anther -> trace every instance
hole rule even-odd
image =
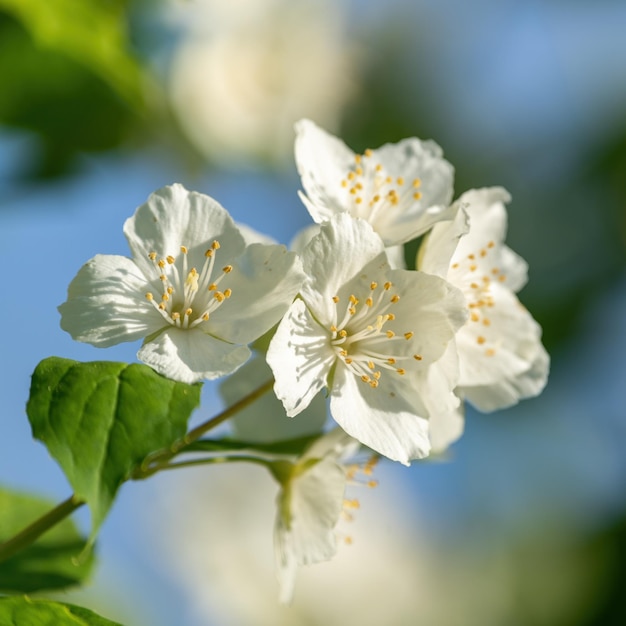
[[[375,290],[377,287],[378,286],[376,282],[372,281],[374,282],[371,282],[370,287],[371,290]]]
[[[182,245],[181,244],[180,249],[181,253],[183,254],[187,254],[188,252],[188,248],[186,246]]]
[[[402,368],[400,368],[395,371],[400,375],[405,375],[406,371]]]
[[[154,297],[152,293],[150,292],[149,292],[145,294],[146,299],[149,301],[153,301]]]
[[[337,296],[333,296],[332,299],[334,303],[338,303],[339,301],[339,297]]]
[[[392,338],[396,335],[395,334],[392,330],[388,330],[387,332],[386,330],[386,335],[388,338]]]
[[[175,257],[168,255],[166,258],[167,263],[171,265],[174,264],[175,260]]]
[[[153,261],[157,260],[156,259],[156,252],[150,252],[148,255],[149,259]]]
[[[229,273],[231,272],[233,268],[232,265],[227,265],[221,269],[225,273]]]
[[[414,354],[413,357],[416,361],[421,361],[423,359],[422,355],[416,354]]]
[[[409,332],[404,333],[404,338],[407,340],[409,340],[413,337],[414,333],[409,331]]]
[[[393,303],[397,303],[399,301],[400,297],[399,295],[395,294],[396,295],[392,296],[391,301]]]

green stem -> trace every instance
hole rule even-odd
[[[159,467],[181,452],[207,432],[219,425],[254,402],[260,397],[272,389],[275,380],[271,379],[266,382],[217,415],[188,432],[183,438],[173,443],[170,447],[159,450],[149,455],[140,466],[134,470],[131,477],[134,481],[144,479],[159,471]]]
[[[159,466],[154,470],[159,471],[176,469],[201,465],[216,464],[220,464],[234,462],[246,462],[255,463],[267,467],[269,463],[266,459],[264,459],[250,455],[223,455],[220,456],[183,461],[175,463],[169,463]]]
[[[71,497],[61,503],[13,537],[0,545],[0,562],[4,561],[23,549],[29,546],[35,541],[44,533],[82,506],[85,502],[72,495]]]

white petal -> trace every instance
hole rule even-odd
[[[111,255],[97,255],[83,266],[68,287],[68,300],[57,308],[61,314],[61,327],[69,333],[76,340],[90,343],[99,347],[107,347],[122,342],[133,341],[157,331],[165,325],[162,317],[145,298],[145,293],[149,290],[147,281],[135,263],[126,257]]]
[[[469,232],[460,239],[459,244],[451,262],[463,262],[470,255],[474,255],[473,265],[475,265],[477,274],[488,274],[493,268],[497,268],[500,275],[505,276],[508,288],[516,292],[527,282],[527,265],[525,261],[504,244],[507,227],[507,214],[505,204],[510,201],[510,196],[504,188],[495,187],[468,191],[461,196],[458,202],[463,206],[469,217]],[[487,251],[485,257],[481,256],[481,251]]]
[[[357,453],[360,446],[357,441],[345,433],[343,429],[337,427],[317,438],[306,450],[300,459],[304,461],[315,458],[330,458],[338,460]]]
[[[359,380],[343,366],[338,365],[334,377],[330,407],[332,416],[349,435],[388,458],[408,465],[410,460],[427,456],[430,451],[427,412],[420,399],[402,376],[382,376],[379,388],[373,388]]]
[[[405,246],[401,245],[394,246],[388,247],[385,250],[389,265],[393,269],[406,269],[406,265],[404,253],[404,247]]]
[[[303,228],[299,231],[296,234],[289,244],[289,249],[301,255],[306,247],[313,237],[320,233],[320,226],[317,224],[312,224]]]
[[[434,225],[432,229],[425,237],[417,256],[416,266],[419,270],[446,278],[450,267],[452,257],[459,243],[460,238],[469,231],[469,218],[465,210],[457,203],[457,212],[453,220],[441,222]]]
[[[521,399],[537,396],[545,387],[549,371],[550,357],[538,340],[532,347],[535,351],[532,358],[527,357],[528,368],[523,373],[512,376],[503,376],[497,381],[489,385],[469,387],[467,386],[458,388],[477,409],[486,412],[506,408],[515,404]]]
[[[201,268],[205,260],[205,252],[214,240],[219,241],[222,249],[217,255],[222,265],[226,265],[243,252],[245,245],[242,237],[229,214],[217,201],[203,194],[187,191],[180,183],[170,186],[164,187],[151,194],[146,203],[138,207],[134,215],[125,222],[124,230],[135,261],[147,277],[156,277],[153,265],[147,256],[152,252],[156,252],[158,258],[165,258],[169,255],[179,257],[181,245],[188,248],[188,266]]]
[[[258,338],[278,322],[284,314],[298,292],[304,279],[299,258],[295,253],[288,252],[284,246],[274,245],[252,244],[245,251],[233,264],[233,269],[223,283],[232,289],[232,296],[213,313],[207,326],[212,334],[233,343],[248,343]]]
[[[372,152],[371,161],[382,165],[383,171],[395,178],[400,177],[408,181],[418,178],[421,182],[419,189],[421,196],[419,200],[410,203],[408,210],[402,203],[390,206],[384,211],[378,212],[372,220],[373,227],[381,236],[387,245],[399,244],[412,240],[425,232],[438,221],[451,219],[456,211],[449,206],[452,199],[453,189],[454,170],[451,164],[443,158],[441,149],[434,141],[422,141],[416,138],[407,138],[395,144],[386,144]]]
[[[372,263],[381,268],[388,267],[383,242],[368,223],[363,220],[353,218],[346,214],[339,214],[321,226],[320,233],[309,242],[302,255],[302,263],[308,278],[303,285],[301,293],[303,298],[315,313],[319,321],[324,324],[331,324],[335,309],[332,297],[338,294],[343,286],[358,275],[368,263]]]
[[[412,374],[415,387],[424,402],[429,414],[429,434],[433,452],[442,452],[462,435],[464,424],[464,407],[460,399],[454,392],[459,376],[459,365],[455,342],[451,341],[442,357],[428,367],[419,372]]]
[[[292,305],[280,323],[268,349],[267,361],[273,371],[276,381],[274,388],[276,395],[283,403],[287,415],[292,417],[298,414],[308,406],[312,399],[327,383],[327,376],[336,357],[329,344],[329,334],[313,318],[302,300],[298,299]]]
[[[342,509],[346,480],[345,469],[330,458],[324,458],[291,480],[286,491],[279,495],[277,522],[275,532],[275,547],[278,579],[281,589],[280,598],[282,602],[289,602],[292,596],[297,566],[311,564],[330,559],[336,552],[335,536],[333,530],[338,521]],[[290,518],[286,520],[279,512],[287,510]]]
[[[244,441],[270,443],[285,439],[295,438],[321,432],[327,417],[326,402],[321,395],[314,397],[311,403],[296,420],[287,417],[280,401],[271,393],[266,393],[251,405],[238,412],[231,421],[236,437]],[[228,407],[233,404],[272,378],[272,372],[263,357],[259,355],[249,361],[222,382],[220,386],[220,393]]]
[[[203,379],[212,379],[232,373],[250,357],[250,350],[245,346],[236,346],[217,339],[204,333],[200,329],[182,330],[171,327],[143,345],[137,354],[138,358],[166,377],[190,384]]]
[[[260,232],[248,225],[240,222],[236,222],[236,225],[244,240],[247,245],[258,243],[269,245],[275,245],[279,243],[272,237]]]
[[[505,288],[494,286],[492,290],[494,306],[487,309],[486,314],[490,324],[485,326],[479,322],[470,321],[457,334],[457,344],[461,366],[459,385],[461,392],[479,409],[489,411],[512,405],[521,398],[535,395],[541,391],[546,383],[549,365],[549,359],[541,343],[541,329],[529,313],[519,302],[516,296]]]
[[[320,223],[329,220],[333,214],[347,210],[341,201],[345,191],[341,186],[341,181],[354,163],[355,154],[339,139],[331,135],[308,120],[302,120],[295,124],[296,131],[295,152],[296,165],[308,198],[299,194],[315,222]]]
[[[391,310],[395,314],[396,320],[388,324],[398,335],[410,331],[414,335],[411,342],[406,342],[406,348],[396,348],[398,354],[406,356],[416,353],[422,356],[420,363],[428,364],[439,359],[454,336],[456,331],[464,325],[467,319],[467,312],[463,295],[459,290],[443,279],[417,271],[395,270],[386,273],[393,284],[392,293],[400,294],[400,299]]]

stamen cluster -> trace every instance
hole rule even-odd
[[[184,245],[180,247],[181,255],[177,258],[170,255],[165,258],[158,258],[156,251],[149,252],[148,257],[152,262],[163,290],[158,301],[152,292],[147,292],[145,297],[170,325],[183,329],[193,328],[209,320],[210,314],[232,295],[232,291],[229,287],[222,291],[217,287],[232,270],[232,265],[225,265],[218,276],[212,281],[216,255],[221,245],[216,239],[205,252],[205,262],[200,272],[194,267],[188,270],[188,248]]]

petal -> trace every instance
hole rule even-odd
[[[355,154],[342,141],[323,130],[307,119],[296,122],[295,158],[298,171],[308,198],[301,194],[300,196],[315,222],[319,223],[329,220],[334,214],[347,210],[342,201],[345,190],[341,187],[341,181],[355,162]]]
[[[405,257],[404,252],[404,247],[405,246],[401,245],[394,246],[388,247],[385,250],[389,265],[393,269],[406,269]]]
[[[440,222],[434,225],[431,231],[426,235],[418,253],[416,264],[417,269],[432,274],[446,278],[450,267],[452,257],[459,243],[460,238],[469,231],[469,218],[466,211],[461,205],[457,204],[458,208],[454,220]]]
[[[211,334],[230,342],[244,344],[255,340],[277,323],[285,313],[300,289],[304,276],[298,256],[292,252],[288,252],[284,246],[274,245],[252,244],[233,263],[233,269],[228,275],[228,287],[232,289],[232,296],[214,312],[206,326]]]
[[[218,240],[223,250],[218,255],[225,266],[243,252],[245,245],[242,237],[229,214],[217,201],[203,194],[188,191],[180,184],[164,187],[151,194],[146,203],[138,207],[134,215],[125,222],[124,229],[134,260],[146,276],[157,278],[153,264],[147,256],[154,251],[160,259],[169,256],[178,257],[181,246],[187,246],[189,267],[201,268],[205,260],[205,252],[214,240]]]
[[[204,333],[200,329],[182,330],[170,327],[143,345],[137,355],[139,359],[166,377],[189,384],[205,379],[212,379],[232,373],[250,357],[250,350],[245,346],[237,346],[224,342]]]
[[[267,360],[274,374],[276,381],[274,388],[275,394],[283,404],[288,416],[292,417],[298,414],[308,406],[313,398],[327,383],[327,378],[336,356],[330,347],[328,334],[314,319],[302,300],[298,299],[292,305],[280,323],[268,349]]]
[[[496,269],[501,280],[506,279],[507,287],[517,293],[527,281],[527,265],[525,261],[504,244],[507,226],[507,214],[505,204],[510,201],[510,196],[504,188],[495,187],[468,191],[461,196],[458,202],[463,206],[469,217],[469,232],[461,238],[451,262],[462,263],[468,258],[472,259],[471,266],[475,267],[475,273],[491,276],[492,270]]]
[[[426,365],[439,359],[454,336],[456,331],[464,325],[467,319],[467,311],[462,293],[448,282],[436,276],[432,276],[419,271],[393,270],[387,274],[393,285],[391,292],[401,297],[392,310],[395,315],[395,320],[388,323],[390,328],[398,335],[409,332],[413,333],[413,337],[396,349],[399,355],[410,356],[416,353],[422,356],[421,364]]]
[[[298,419],[291,419],[286,415],[282,405],[274,394],[267,393],[252,404],[238,412],[232,419],[232,425],[236,437],[244,441],[270,443],[285,439],[295,438],[321,432],[327,417],[326,402],[321,395],[316,396]],[[225,402],[226,406],[230,406],[272,378],[272,372],[262,356],[257,355],[228,377],[220,385],[220,394]]]
[[[299,230],[289,244],[289,249],[301,255],[306,247],[313,237],[320,233],[320,226],[317,224],[312,224]]]
[[[534,357],[528,361],[529,365],[528,369],[522,373],[514,376],[504,377],[490,385],[469,387],[460,387],[459,391],[478,409],[485,412],[506,408],[515,404],[521,399],[537,396],[545,387],[549,371],[550,358],[548,354],[540,343],[536,343]]]
[[[442,452],[462,435],[464,426],[464,407],[460,399],[454,392],[458,382],[459,372],[459,365],[455,342],[451,341],[442,357],[428,367],[414,374],[413,383],[424,403],[429,413],[429,434],[433,452]]]
[[[403,202],[388,206],[385,211],[377,212],[370,222],[388,245],[400,244],[412,240],[425,232],[438,221],[451,219],[456,211],[449,206],[452,199],[453,189],[454,169],[450,163],[443,158],[441,149],[434,141],[423,141],[416,138],[407,138],[395,144],[387,144],[373,151],[369,160],[382,166],[383,170],[394,178],[402,178],[408,181],[419,179],[420,198],[407,205]]]
[[[388,458],[408,465],[411,459],[426,457],[430,452],[427,412],[420,398],[402,376],[382,376],[379,388],[373,388],[358,379],[344,367],[338,365],[334,377],[330,407],[332,416],[349,435]]]
[[[359,445],[357,441],[345,433],[343,429],[339,428],[335,428],[318,438],[310,445],[301,457],[302,461],[315,458],[331,458],[336,460],[341,459],[358,452]]]
[[[157,331],[165,325],[163,318],[144,297],[149,288],[146,279],[133,261],[125,257],[113,255],[97,255],[83,266],[68,287],[68,300],[57,308],[61,314],[61,327],[77,340],[89,343],[98,347],[107,347],[121,342],[134,341]]]
[[[494,286],[492,292],[494,305],[483,314],[489,325],[471,321],[457,333],[457,345],[461,365],[459,384],[460,389],[478,409],[489,411],[512,405],[521,398],[535,395],[541,391],[546,383],[549,365],[549,359],[541,343],[541,328],[522,305],[514,294],[502,287]],[[476,393],[473,388],[481,388]]]
[[[380,268],[388,268],[383,242],[366,221],[350,217],[346,214],[339,214],[321,226],[320,233],[309,242],[302,255],[303,268],[308,277],[303,286],[301,293],[303,298],[311,308],[320,322],[324,324],[331,324],[336,311],[332,298],[338,294],[343,286],[360,273],[367,264],[371,263]]]
[[[338,521],[342,510],[346,479],[345,470],[331,459],[322,459],[309,469],[292,479],[286,491],[280,494],[278,503],[279,511],[287,510],[290,517],[287,521],[279,512],[275,528],[275,550],[281,602],[289,602],[292,598],[297,566],[311,564],[330,559],[336,553],[336,544],[333,530]]]

